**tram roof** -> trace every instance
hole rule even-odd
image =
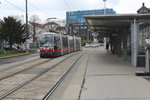
[[[42,34],[42,35],[49,34],[57,34],[59,33],[51,32],[45,32],[43,33]]]
[[[114,31],[128,28],[129,29],[132,21],[133,22],[135,18],[139,24],[142,24],[150,22],[150,14],[115,14],[113,15],[85,15],[84,17],[88,25],[88,28],[89,26],[91,32],[96,32],[103,36],[107,36],[106,35],[114,32]]]

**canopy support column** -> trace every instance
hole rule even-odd
[[[126,61],[127,61],[127,38],[128,34],[127,33],[128,31],[127,30],[123,30],[123,60]]]
[[[135,17],[132,23],[131,21],[131,64],[135,67],[137,66],[137,62],[138,48],[137,37],[139,30],[139,26]]]

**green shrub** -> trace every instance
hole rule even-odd
[[[82,45],[83,47],[86,43],[91,44],[93,42],[90,40],[83,40],[81,41]]]

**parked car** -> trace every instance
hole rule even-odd
[[[94,43],[93,42],[92,47],[99,47],[101,45],[98,43]]]
[[[104,43],[100,43],[99,42],[100,46],[104,46]]]
[[[91,44],[87,44],[86,43],[85,48],[91,47]]]
[[[5,45],[4,48],[6,51],[9,50],[16,50],[18,49],[14,46],[13,45],[11,49],[9,45]]]

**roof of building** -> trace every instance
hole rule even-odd
[[[140,14],[145,13],[149,13],[150,12],[150,8],[147,8],[144,3],[142,3],[142,7],[137,10],[137,13],[142,13]],[[146,11],[145,12],[145,10],[146,10]]]
[[[41,24],[33,22],[29,22],[30,24],[36,27],[38,27],[43,28],[43,24]]]
[[[105,9],[98,9],[86,10],[88,9],[84,10],[86,9],[82,10],[73,11],[69,11],[66,13],[75,12],[87,12],[100,11],[105,11],[103,10]],[[111,8],[106,8],[105,10],[113,11],[115,11]]]

